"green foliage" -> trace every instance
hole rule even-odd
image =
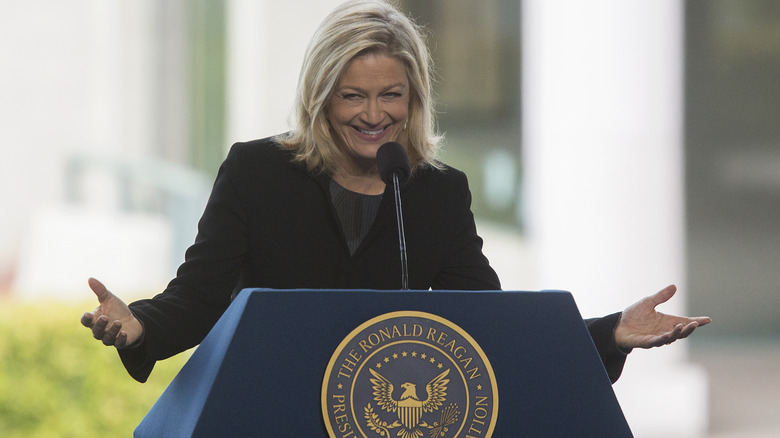
[[[51,304],[42,302],[22,303],[0,299],[0,437],[11,438],[110,436],[129,436],[189,357],[188,352],[157,364],[148,382],[141,384],[132,379],[124,369],[114,348],[105,346],[93,339],[89,330],[80,325],[79,319],[84,310],[91,309],[94,305]]]

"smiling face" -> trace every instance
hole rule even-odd
[[[328,103],[328,120],[344,153],[345,159],[342,165],[346,169],[370,169],[375,167],[377,149],[386,142],[396,141],[406,122],[409,110],[410,88],[404,64],[397,59],[381,53],[372,53],[359,56],[352,60],[345,71]]]

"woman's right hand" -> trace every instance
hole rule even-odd
[[[113,345],[119,350],[133,344],[143,336],[143,327],[123,301],[106,289],[102,283],[92,277],[88,281],[90,287],[97,297],[99,304],[97,308],[91,312],[84,313],[81,318],[82,325],[91,329],[94,337],[108,346]]]

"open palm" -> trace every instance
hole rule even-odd
[[[712,320],[708,317],[687,317],[668,315],[657,311],[656,307],[670,299],[675,294],[677,289],[675,285],[670,285],[653,295],[642,299],[625,309],[615,330],[615,338],[619,347],[626,350],[634,348],[651,348],[666,345],[690,335],[696,328],[708,324]]]

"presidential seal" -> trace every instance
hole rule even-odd
[[[487,357],[471,336],[452,322],[432,314],[413,311],[401,311],[381,315],[360,325],[342,341],[331,357],[322,383],[322,414],[330,437],[347,438],[355,437],[450,438],[491,437],[498,416],[498,391],[495,376]]]

